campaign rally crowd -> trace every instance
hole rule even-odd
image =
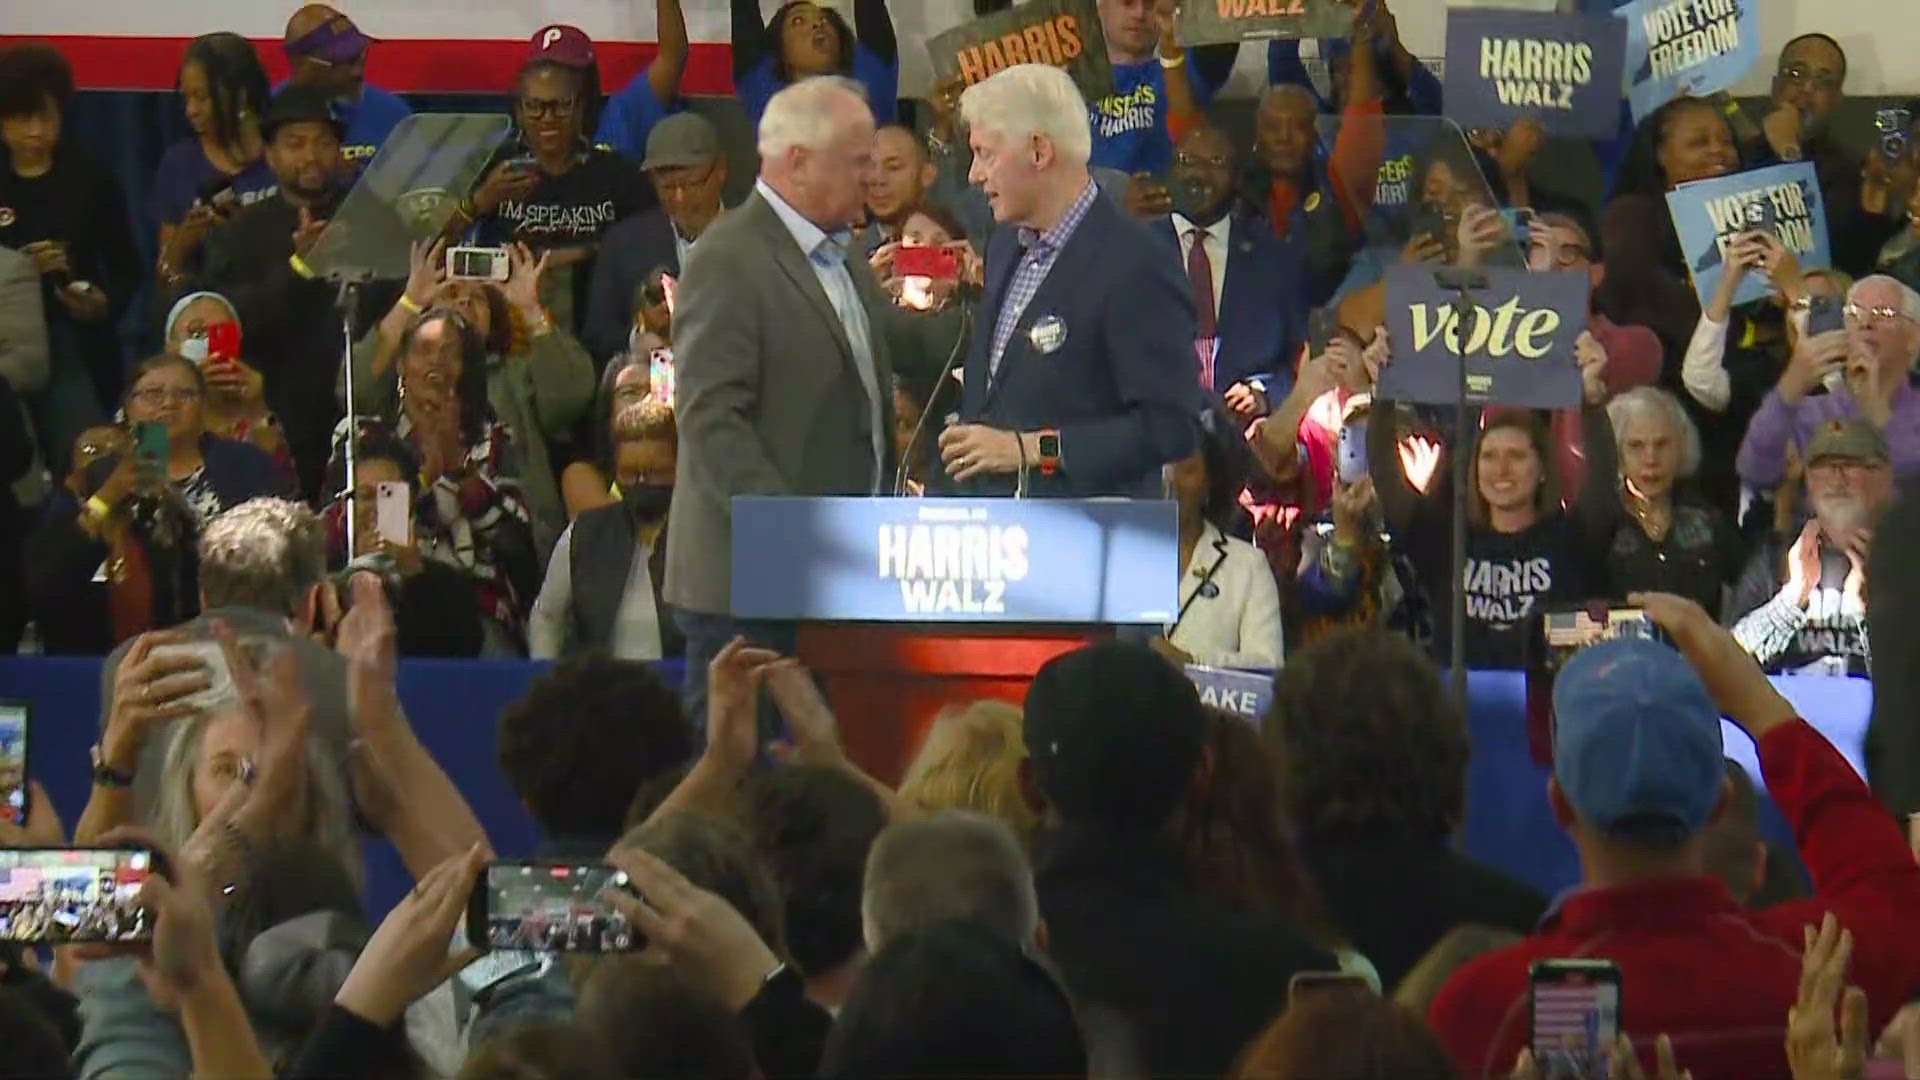
[[[681,0],[654,0],[659,49],[626,86],[603,86],[594,41],[569,24],[536,32],[507,96],[513,132],[467,190],[445,191],[430,228],[351,238],[408,250],[408,273],[342,295],[325,264],[346,192],[412,124],[413,104],[366,78],[377,40],[324,4],[291,13],[278,87],[253,40],[215,31],[186,45],[174,89],[191,131],[144,177],[117,175],[73,123],[74,69],[49,43],[0,47],[0,654],[105,656],[89,800],[69,828],[27,766],[25,814],[0,813],[0,847],[151,847],[157,856],[132,922],[150,941],[0,946],[0,1073],[11,1076],[753,1077],[1920,1078],[1920,866],[1905,826],[1920,797],[1920,583],[1899,549],[1920,527],[1900,482],[1920,467],[1920,102],[1879,110],[1871,139],[1846,138],[1848,55],[1817,32],[1780,49],[1766,98],[1672,96],[1604,138],[1458,123],[1384,0],[1354,6],[1309,65],[1296,41],[1181,46],[1170,0],[1091,1],[1112,87],[1094,100],[1061,68],[1022,63],[904,100],[887,2],[733,4],[733,103],[682,94],[689,44]],[[1018,703],[981,700],[940,714],[895,784],[856,760],[788,622],[738,619],[730,578],[734,495],[1170,498],[1177,507],[1177,615],[1047,661]],[[1554,898],[1460,852],[1469,708],[1440,672],[1533,667],[1544,610],[1589,601],[1634,606],[1659,634],[1600,642],[1567,658],[1552,686],[1545,801],[1580,853],[1580,884]],[[1431,358],[1431,334],[1394,332],[1410,266],[1453,291],[1554,274],[1586,294],[1547,369],[1579,387],[1556,405],[1393,400]],[[555,660],[492,716],[499,769],[543,837],[537,852],[494,852],[470,802],[409,724],[395,682],[403,658]],[[1685,186],[1804,161],[1817,189],[1820,260],[1770,217],[1717,240],[1709,279],[1668,197]],[[590,917],[476,918],[474,883],[508,854],[608,871]],[[1864,776],[1774,688],[1779,674],[1873,680]],[[1538,974],[1565,960],[1605,961],[1618,1001],[1549,1045]],[[1256,723],[1201,703],[1191,665],[1271,673],[1272,701]],[[364,842],[389,839],[416,884],[389,912],[364,910]],[[1242,50],[1265,49],[1266,85],[1239,107],[1222,89]],[[1727,759],[1723,716],[1754,741],[1760,777]],[[483,953],[467,943],[468,919],[525,946]],[[1771,800],[1792,844],[1762,840],[1756,810]]]

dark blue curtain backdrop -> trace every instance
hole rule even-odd
[[[142,91],[81,91],[74,96],[65,117],[66,137],[108,167],[123,187],[131,222],[146,266],[150,267],[157,255],[158,224],[147,209],[148,191],[162,154],[174,141],[191,136],[177,93]],[[121,326],[127,357],[136,358],[151,354],[159,342],[158,313],[153,310],[150,273]],[[506,112],[509,99],[504,95],[451,94],[404,95],[417,112]]]

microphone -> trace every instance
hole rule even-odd
[[[904,495],[908,472],[923,434],[933,413],[933,402],[950,376],[963,351],[969,345],[973,319],[973,310],[963,291],[958,293],[962,321],[960,331],[947,359],[933,384],[921,416],[900,456],[891,492],[895,498]]]

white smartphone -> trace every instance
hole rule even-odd
[[[155,646],[149,655],[185,654],[198,657],[207,671],[209,686],[181,699],[203,713],[215,711],[237,702],[238,698],[230,667],[224,650],[218,641],[201,640],[182,643]]]
[[[459,246],[446,249],[446,275],[452,280],[478,280],[499,283],[507,281],[510,275],[511,266],[507,250],[502,247],[480,247]]]
[[[399,481],[383,481],[376,484],[375,504],[375,531],[378,538],[404,547],[411,543],[410,528],[410,488],[407,483]]]

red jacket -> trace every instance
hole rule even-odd
[[[1572,893],[1540,931],[1511,947],[1478,958],[1458,970],[1434,999],[1427,1018],[1465,1078],[1506,1077],[1529,1034],[1528,968],[1534,959],[1591,956],[1613,959],[1622,972],[1621,1018],[1651,1074],[1656,1035],[1670,1035],[1679,1065],[1700,1080],[1789,1080],[1784,1041],[1787,1012],[1797,995],[1803,928],[1831,910],[1854,937],[1850,980],[1868,993],[1872,1031],[1880,1031],[1920,982],[1920,935],[1913,930],[1912,914],[1920,911],[1920,870],[1899,829],[1838,752],[1809,725],[1797,720],[1771,731],[1758,745],[1768,789],[1791,825],[1815,885],[1815,897],[1758,910],[1741,910],[1715,878],[1683,879]]]

